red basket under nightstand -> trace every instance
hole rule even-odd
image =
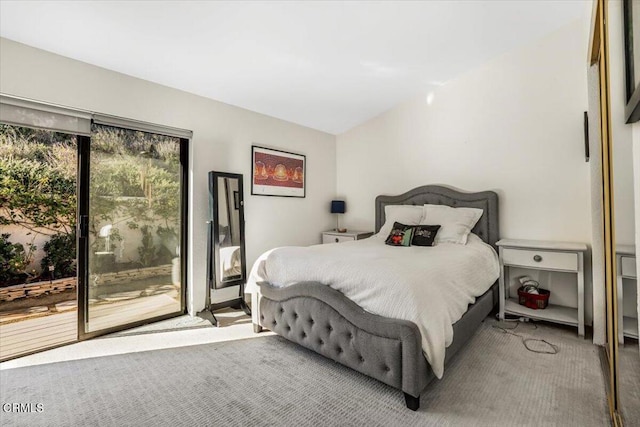
[[[538,289],[539,294],[534,294],[523,291],[523,287],[518,288],[519,304],[527,307],[533,309],[544,309],[548,306],[548,302],[550,295],[550,291],[543,289]]]

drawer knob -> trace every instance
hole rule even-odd
[[[335,242],[338,243],[339,242],[339,238],[335,238]]]
[[[536,262],[540,262],[542,261],[542,257],[539,255],[535,255],[533,258],[534,261]]]

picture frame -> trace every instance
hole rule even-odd
[[[286,151],[256,145],[252,145],[252,160],[251,193],[253,195],[306,198],[306,156]]]
[[[625,64],[625,75],[626,97],[625,117],[628,124],[636,122],[640,119],[640,9],[640,4],[636,4],[634,12],[633,0],[624,0],[623,5],[624,48]]]

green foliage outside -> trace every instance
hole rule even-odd
[[[101,126],[94,126],[91,140],[92,148],[91,174],[92,216],[90,224],[94,226],[104,223],[123,223],[133,230],[143,225],[148,225],[158,219],[163,220],[165,227],[175,227],[179,219],[180,170],[178,140],[174,138],[123,129]],[[99,230],[93,229],[96,234]]]
[[[167,258],[167,248],[153,248],[152,228],[160,221],[164,224],[155,227],[161,241],[174,243],[179,216],[180,172],[178,139],[123,129],[94,125],[91,138],[91,171],[90,194],[91,202],[89,230],[92,235],[90,255],[104,247],[104,238],[99,237],[100,228],[107,223],[113,226],[110,236],[113,252],[122,240],[119,227],[141,230],[141,244],[138,249],[140,265],[146,266]],[[55,277],[75,274],[75,249],[77,144],[75,136],[0,124],[0,225],[17,225],[23,227],[27,234],[44,234],[52,238],[44,247],[46,257],[41,264],[46,275],[50,264],[55,265]],[[18,258],[33,252],[35,248],[21,251],[4,236],[1,242],[6,257]],[[26,274],[24,262],[18,262],[12,271],[16,274]]]
[[[150,227],[145,225],[139,228],[142,234],[141,246],[138,249],[141,264],[145,267],[151,266],[152,265],[156,255],[155,252],[155,248],[153,244],[153,236],[150,230]]]
[[[67,234],[60,233],[52,236],[50,240],[44,244],[43,249],[46,255],[41,261],[41,265],[43,274],[56,279],[67,277],[72,277],[76,275],[76,260],[75,245],[76,239],[75,232]],[[53,275],[50,274],[49,269],[50,265],[54,267]]]
[[[143,267],[167,263],[173,255],[167,254],[168,236],[177,235],[175,231],[179,223],[180,205],[180,183],[179,140],[175,138],[104,126],[94,126],[92,130],[91,190],[92,200],[91,205],[90,232],[95,236],[93,249],[98,250],[103,247],[104,241],[98,237],[100,224],[112,224],[111,243],[121,241],[119,226],[140,230],[141,236],[137,252],[139,256],[138,263]],[[154,227],[163,245],[155,245],[152,231]],[[159,220],[164,224],[156,226]]]
[[[36,248],[34,245],[28,245],[27,251],[22,244],[13,243],[9,242],[10,234],[4,233],[0,235],[0,284],[5,284],[9,285],[25,280],[28,276],[25,270],[31,261],[34,252]]]
[[[75,226],[76,206],[76,159],[75,137],[51,132],[0,125],[0,225],[18,225],[33,233],[55,234],[59,233],[70,234]]]

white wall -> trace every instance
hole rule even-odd
[[[0,39],[0,92],[47,102],[113,115],[192,130],[193,138],[191,145],[189,172],[191,184],[189,213],[190,225],[188,310],[192,314],[204,307],[206,283],[206,224],[208,208],[207,171],[214,170],[244,174],[247,269],[264,250],[283,245],[307,245],[320,242],[320,233],[332,226],[334,219],[328,212],[328,203],[336,194],[335,136],[198,96],[111,71],[30,47],[5,39]],[[307,181],[306,198],[263,197],[250,195],[252,143],[286,150],[306,155],[307,165]]]
[[[337,137],[338,194],[346,198],[349,207],[343,221],[349,228],[372,229],[374,225],[374,200],[377,194],[397,194],[423,184],[444,184],[470,191],[493,190],[499,194],[501,236],[505,238],[538,239],[590,243],[589,167],[584,158],[583,112],[587,110],[587,39],[584,22],[579,20],[526,47],[506,54],[445,84],[430,96],[417,97]],[[591,290],[589,285],[586,298],[587,320],[591,319]]]

